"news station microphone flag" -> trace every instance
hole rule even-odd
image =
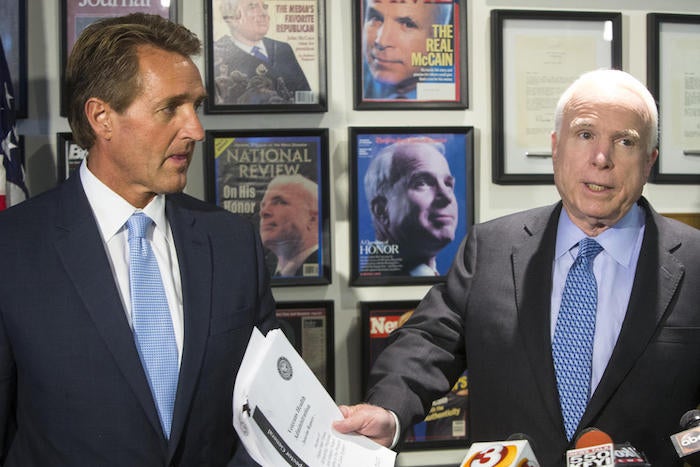
[[[15,98],[10,74],[3,46],[0,38],[0,97],[0,158],[2,162],[0,169],[0,211],[19,203],[28,197],[28,191],[24,181],[24,162],[23,151],[19,144],[15,125],[16,121]]]

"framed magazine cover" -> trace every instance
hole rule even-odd
[[[18,119],[27,117],[28,106],[27,99],[28,76],[27,63],[27,39],[26,35],[27,27],[27,0],[3,0],[0,4],[0,37],[12,82],[15,112]]]
[[[351,193],[350,197],[351,217],[351,286],[431,284],[443,280],[462,239],[467,233],[474,220],[473,127],[349,127]]]
[[[689,15],[650,13],[647,17],[647,85],[657,101],[659,109],[659,156],[650,176],[650,181],[654,183],[683,184],[700,184],[700,15]]]
[[[276,316],[282,330],[287,338],[333,399],[335,395],[334,340],[334,312],[333,301],[320,301],[292,302],[276,302]]]
[[[208,201],[247,218],[259,229],[273,286],[330,284],[331,280],[330,205],[328,173],[328,129],[290,129],[286,130],[219,130],[206,132],[205,151],[205,188]]]
[[[465,447],[468,443],[468,385],[466,369],[453,387],[446,395],[434,401],[424,420],[408,429],[404,439],[403,450],[412,450],[457,447]],[[418,305],[418,301],[380,301],[376,302],[360,302],[361,312],[363,388],[367,389],[369,372],[376,359],[388,344],[389,335],[405,323]]]
[[[492,10],[491,15],[492,76],[493,83],[492,102],[492,181],[497,184],[553,184],[553,171],[551,157],[551,133],[554,129],[554,117],[556,104],[560,95],[581,73],[602,68],[622,68],[622,19],[620,13],[603,12],[513,10]]]
[[[162,2],[158,1],[131,1],[127,2],[117,1],[108,2],[102,1],[68,0],[60,0],[61,28],[61,49],[60,54],[61,74],[63,78],[68,58],[75,42],[83,30],[92,23],[104,18],[120,16],[139,12],[159,15],[177,22],[177,1]],[[61,90],[61,116],[66,116],[65,92],[62,85]]]
[[[78,145],[73,140],[72,133],[68,132],[57,133],[57,183],[61,183],[67,179],[73,171],[78,168],[87,155],[87,151]]]
[[[326,33],[325,0],[248,0],[241,2],[234,0],[205,0],[206,18],[206,87],[210,97],[205,103],[205,112],[210,113],[319,112],[327,112],[326,69]]]
[[[464,109],[468,107],[468,89],[466,29],[467,0],[442,0],[402,2],[389,2],[378,0],[358,0],[353,2],[353,51],[355,80],[354,97],[354,109],[359,110],[439,109]]]

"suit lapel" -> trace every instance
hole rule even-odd
[[[67,180],[62,188],[55,228],[55,246],[65,268],[67,274],[84,304],[88,314],[114,358],[122,374],[133,390],[151,424],[158,432],[162,431],[150,390],[121,301],[102,240],[99,234],[97,225],[77,174]]]
[[[169,449],[171,458],[183,432],[200,372],[209,332],[212,280],[211,274],[212,264],[209,236],[197,226],[195,218],[191,212],[178,205],[175,198],[168,196],[166,206],[166,213],[170,223],[177,252],[181,278],[184,314],[184,344]]]
[[[525,241],[513,248],[512,257],[513,274],[517,305],[520,336],[534,372],[541,394],[541,401],[551,419],[551,425],[556,426],[560,425],[563,434],[564,430],[554,372],[551,352],[550,321],[552,270],[558,218],[561,211],[561,203],[552,210],[546,210],[541,217],[533,219],[523,227],[528,236]]]
[[[619,337],[607,367],[583,417],[581,426],[589,426],[615,392],[632,367],[646,348],[662,319],[683,275],[683,267],[670,252],[681,243],[671,232],[659,232],[659,223],[654,219],[658,216],[648,205],[643,198],[641,205],[647,213],[645,232],[628,306]]]

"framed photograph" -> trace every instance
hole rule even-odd
[[[622,68],[622,56],[621,13],[599,12],[513,10],[492,10],[491,15],[492,75],[492,181],[497,184],[553,184],[553,173],[551,157],[551,133],[554,129],[554,117],[557,101],[565,89],[584,72],[604,68]]]
[[[12,83],[15,108],[17,118],[27,118],[27,92],[28,82],[27,59],[27,17],[26,12],[27,0],[3,0],[0,4],[0,37]]]
[[[404,439],[404,450],[462,447],[467,446],[468,434],[468,390],[467,373],[465,370],[449,393],[433,402],[429,412],[423,421],[409,428]],[[413,301],[360,302],[361,309],[363,388],[367,388],[369,371],[379,355],[387,345],[390,333],[404,324],[412,314],[419,302],[414,300]]]
[[[130,1],[126,2],[120,1],[107,1],[60,0],[61,14],[61,76],[64,76],[67,60],[74,45],[81,32],[89,25],[103,18],[120,16],[139,12],[159,15],[177,22],[177,1]],[[61,115],[66,116],[65,92],[62,85],[61,94]]]
[[[72,133],[68,132],[62,132],[57,134],[57,183],[61,183],[67,179],[73,171],[78,168],[87,155],[87,150],[82,148],[73,141]]]
[[[248,0],[241,2],[234,0],[206,0],[206,85],[209,97],[205,103],[205,111],[211,113],[317,112],[327,112],[326,69],[325,0]]]
[[[466,23],[467,0],[421,0],[409,2],[389,2],[378,0],[358,0],[353,2],[353,49],[355,82],[354,97],[354,109],[360,110],[441,109],[465,109],[468,105]]]
[[[205,183],[207,200],[230,211],[247,217],[259,230],[266,252],[267,263],[273,286],[330,284],[331,280],[330,205],[328,170],[328,129],[295,129],[291,130],[241,130],[207,131],[205,146]]]
[[[689,15],[649,13],[647,17],[647,83],[648,87],[657,100],[659,111],[659,156],[652,170],[650,181],[654,183],[683,184],[700,184],[700,15]]]
[[[331,397],[335,397],[334,341],[333,301],[310,301],[306,302],[277,302],[276,316],[285,335],[327,391]]]
[[[461,241],[474,222],[473,127],[350,127],[349,132],[350,147],[351,207],[351,286],[430,284],[443,280],[451,264]]]

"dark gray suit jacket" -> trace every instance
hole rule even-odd
[[[560,203],[476,225],[461,246],[445,284],[434,286],[408,322],[392,334],[393,344],[384,350],[372,370],[368,401],[396,412],[403,428],[421,419],[430,401],[447,392],[464,368],[468,368],[469,402],[469,433],[472,441],[500,441],[515,433],[525,433],[534,440],[536,455],[543,466],[562,465],[566,450],[572,446],[566,440],[559,404],[551,352],[550,325],[550,301],[557,222],[562,209]],[[671,466],[678,461],[668,436],[678,431],[680,416],[700,403],[700,231],[658,215],[642,197],[640,203],[646,213],[646,228],[628,308],[617,344],[600,383],[590,401],[578,430],[593,426],[609,433],[615,442],[629,442],[646,453],[654,465]]]
[[[148,385],[95,220],[77,174],[57,188],[0,214],[0,394],[0,464],[10,466],[208,466],[247,465],[248,460],[232,426],[232,389],[253,325],[265,332],[275,325],[273,302],[259,238],[249,222],[184,194],[167,196],[166,211],[172,230],[180,267],[184,312],[184,346],[170,441],[164,438]]]

